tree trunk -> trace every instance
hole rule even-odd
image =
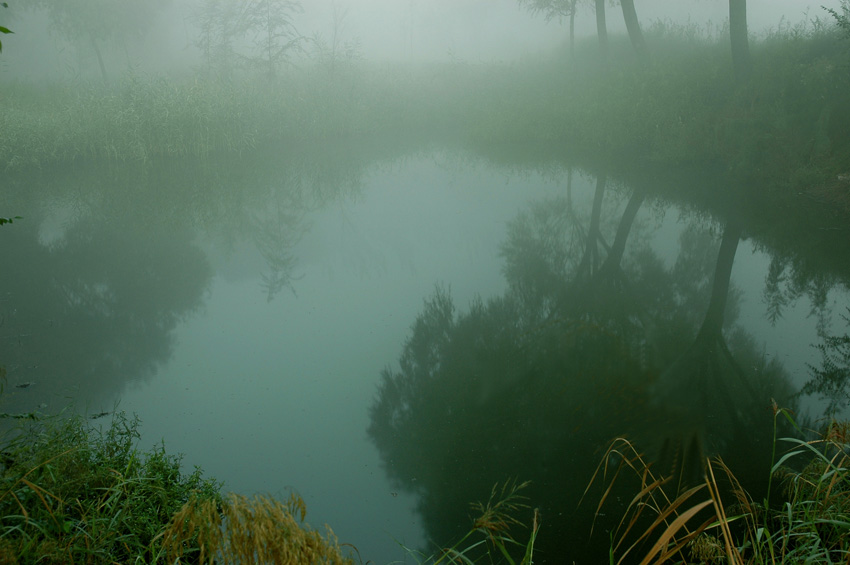
[[[625,250],[628,236],[634,221],[641,206],[645,198],[645,192],[642,190],[635,190],[629,200],[625,210],[618,226],[614,241],[602,266],[599,272],[613,273],[618,269]]]
[[[709,306],[697,339],[708,336],[712,339],[722,339],[722,330],[733,264],[742,231],[741,226],[735,220],[730,220],[724,230],[715,270],[715,274]]]
[[[648,51],[639,23],[634,3],[634,0],[621,0],[621,4],[624,18],[630,40],[640,60],[645,63],[648,62]]]
[[[104,62],[102,56],[101,52],[97,44],[95,37],[89,32],[90,41],[97,58],[104,83],[108,83],[108,78]]]
[[[607,29],[605,11],[605,0],[595,0],[595,9],[596,15],[597,33],[600,50],[603,60],[606,60],[608,55],[608,44]]]
[[[581,262],[577,270],[576,282],[584,282],[590,279],[597,270],[598,247],[600,235],[600,223],[602,204],[606,183],[607,176],[605,172],[600,172],[597,177],[596,187],[592,209],[590,223],[588,231],[585,251]]]
[[[271,2],[266,3],[266,32],[267,36],[266,41],[267,46],[268,68],[268,80],[273,83],[275,76],[276,56],[274,52],[274,28],[273,19],[271,11]]]
[[[735,76],[738,81],[742,81],[748,78],[750,74],[751,66],[750,55],[748,41],[748,33],[746,0],[729,0],[729,11],[730,31],[731,49],[733,65]]]

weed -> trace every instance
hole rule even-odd
[[[220,501],[209,498],[193,498],[178,511],[162,534],[162,550],[169,563],[181,562],[185,559],[201,563],[249,563],[345,565],[354,563],[352,558],[344,556],[333,530],[326,526],[325,536],[303,524],[306,514],[306,507],[302,499],[294,493],[285,502],[266,496],[258,495],[251,498],[232,493]]]
[[[665,494],[666,478],[655,476],[646,461],[631,443],[624,439],[614,440],[590,483],[601,479],[609,484],[601,499],[597,511],[605,504],[607,495],[622,470],[629,469],[641,478],[641,488],[631,501],[621,521],[612,549],[612,556],[618,555],[617,563],[623,563],[632,551],[643,550],[641,564],[670,562],[693,563],[773,564],[782,563],[846,563],[850,558],[850,458],[846,434],[847,424],[832,422],[818,439],[808,441],[790,437],[776,440],[793,446],[773,464],[768,483],[775,475],[785,483],[784,499],[780,505],[771,505],[768,498],[761,502],[754,501],[741,486],[730,469],[719,458],[707,459],[704,482],[672,499]],[[622,458],[611,478],[606,475],[614,456]],[[784,416],[796,426],[787,410],[777,409],[774,415],[774,426],[779,416]],[[733,504],[724,503],[723,484],[730,487]],[[788,466],[800,458],[806,461],[798,471]],[[715,469],[722,471],[724,481],[718,481]],[[640,521],[644,513],[649,514],[649,520]]]
[[[144,453],[137,448],[139,421],[119,413],[105,430],[94,429],[82,416],[60,417],[25,421],[10,433],[3,446],[4,467],[0,480],[0,555],[14,555],[15,559],[1,562],[42,563],[129,562],[139,558],[150,562],[157,551],[156,537],[173,514],[192,496],[213,500],[218,499],[218,483],[202,477],[199,469],[186,476],[180,472],[180,458],[167,455],[162,445]]]
[[[440,549],[436,555],[428,556],[409,548],[404,548],[421,563],[471,565],[486,557],[492,563],[499,562],[511,565],[529,565],[533,564],[534,546],[541,524],[538,508],[534,508],[531,529],[527,543],[523,544],[515,540],[510,531],[512,526],[524,526],[516,515],[530,508],[520,491],[530,485],[528,481],[518,484],[513,480],[508,480],[500,488],[497,483],[493,486],[487,503],[476,502],[470,505],[477,515],[470,530],[457,542],[449,547]],[[473,538],[477,533],[481,539]]]

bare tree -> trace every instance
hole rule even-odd
[[[747,12],[746,0],[729,0],[729,13],[730,35],[733,66],[737,80],[743,80],[749,76],[751,66],[748,39]]]
[[[574,56],[574,39],[575,17],[578,7],[579,0],[518,0],[518,4],[534,14],[543,14],[547,22],[557,18],[560,20],[565,18],[569,18],[569,31],[570,55]]]
[[[317,33],[312,39],[319,60],[327,69],[330,75],[335,75],[340,64],[344,62],[350,63],[359,58],[361,50],[360,38],[344,39],[349,12],[349,8],[340,6],[336,1],[332,1],[332,26],[330,35],[328,39]]]
[[[293,52],[299,50],[304,39],[298,32],[293,18],[304,10],[299,2],[292,0],[203,0],[193,17],[199,32],[194,42],[201,51],[209,71],[216,69],[225,79],[229,77],[236,63],[241,62],[246,65],[263,69],[272,80],[276,76],[280,67],[287,61]],[[248,40],[250,46],[247,52],[239,49],[241,40]]]
[[[298,32],[293,21],[295,15],[304,12],[300,2],[292,0],[253,0],[244,3],[244,19],[246,33],[253,36],[254,50],[253,54],[246,57],[248,61],[260,67],[265,68],[270,79],[274,79],[280,66],[288,60],[292,52],[299,50],[304,39]]]
[[[645,63],[648,62],[649,55],[645,41],[640,26],[634,2],[634,0],[620,0],[625,23],[629,36],[631,42],[640,60]]]
[[[126,46],[125,41],[128,37],[139,37],[153,27],[158,9],[164,7],[168,0],[155,0],[144,2],[133,2],[110,0],[33,0],[28,6],[33,9],[44,9],[48,14],[52,31],[58,34],[70,42],[80,45],[88,42],[96,56],[101,74],[105,82],[109,80],[101,46],[111,43]]]

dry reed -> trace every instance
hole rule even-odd
[[[294,493],[285,502],[263,495],[257,495],[252,498],[230,493],[218,506],[214,500],[193,500],[184,505],[162,534],[162,547],[169,563],[182,563],[184,559],[204,563],[270,563],[283,565],[320,564],[352,564],[354,560],[343,555],[337,539],[332,530],[327,525],[325,537],[305,524],[306,507],[302,499]],[[199,549],[186,549],[196,544]],[[198,552],[197,556],[188,554]]]

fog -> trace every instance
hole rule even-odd
[[[535,563],[597,563],[618,557],[652,522],[643,515],[613,548],[637,491],[673,498],[706,481],[708,461],[721,457],[758,508],[728,547],[750,547],[764,532],[811,520],[811,491],[779,491],[772,480],[778,435],[807,441],[850,407],[850,73],[850,0],[747,0],[744,20],[722,0],[634,0],[640,25],[626,25],[619,1],[606,3],[608,38],[598,36],[592,1],[579,0],[573,46],[567,22],[529,11],[524,0],[29,0],[1,10],[0,94],[0,428],[26,427],[0,442],[0,552],[30,552],[20,562],[68,562],[76,555],[107,555],[113,562],[159,562],[167,521],[198,494],[148,450],[181,454],[183,471],[200,468],[226,492],[298,500],[286,512],[320,530],[327,523],[360,563],[430,563],[461,539],[474,562],[491,562],[507,523],[522,545],[532,536]],[[641,457],[602,459],[617,438],[630,441]],[[506,518],[485,505],[525,484]],[[788,469],[798,485],[814,484],[811,464]],[[255,537],[284,530],[251,519]],[[109,522],[108,534],[95,541],[88,524]],[[91,435],[60,426],[76,414]],[[91,455],[91,450],[128,455],[130,462]],[[112,421],[130,438],[117,450]],[[140,428],[127,427],[122,412],[139,416]],[[142,540],[125,517],[146,523]],[[198,540],[177,537],[179,547],[195,550]],[[97,437],[94,449],[74,442]],[[154,484],[150,499],[135,493]]]
[[[299,35],[330,40],[335,34],[339,41],[355,48],[358,58],[376,62],[473,62],[514,61],[566,48],[568,32],[567,22],[556,20],[546,22],[542,14],[529,13],[513,0],[308,0],[302,2],[303,12],[293,17]],[[23,10],[24,2],[15,2],[8,9],[15,34],[4,37],[0,75],[6,80],[64,81],[96,76],[91,55],[48,32],[50,25],[46,15]],[[199,53],[193,44],[198,31],[193,17],[198,5],[190,0],[172,0],[156,7],[156,23],[140,38],[124,38],[123,43],[111,56],[130,68],[149,72],[182,73],[200,65]],[[644,28],[656,21],[695,25],[707,32],[718,32],[728,21],[728,5],[720,0],[664,1],[637,0],[638,15]],[[828,0],[813,3],[806,0],[749,0],[748,21],[751,33],[757,36],[778,28],[828,16],[822,7],[838,8],[841,0]],[[576,16],[576,39],[595,37],[595,23],[592,7],[583,7]],[[610,6],[606,9],[609,33],[624,34],[625,28],[619,6]]]

